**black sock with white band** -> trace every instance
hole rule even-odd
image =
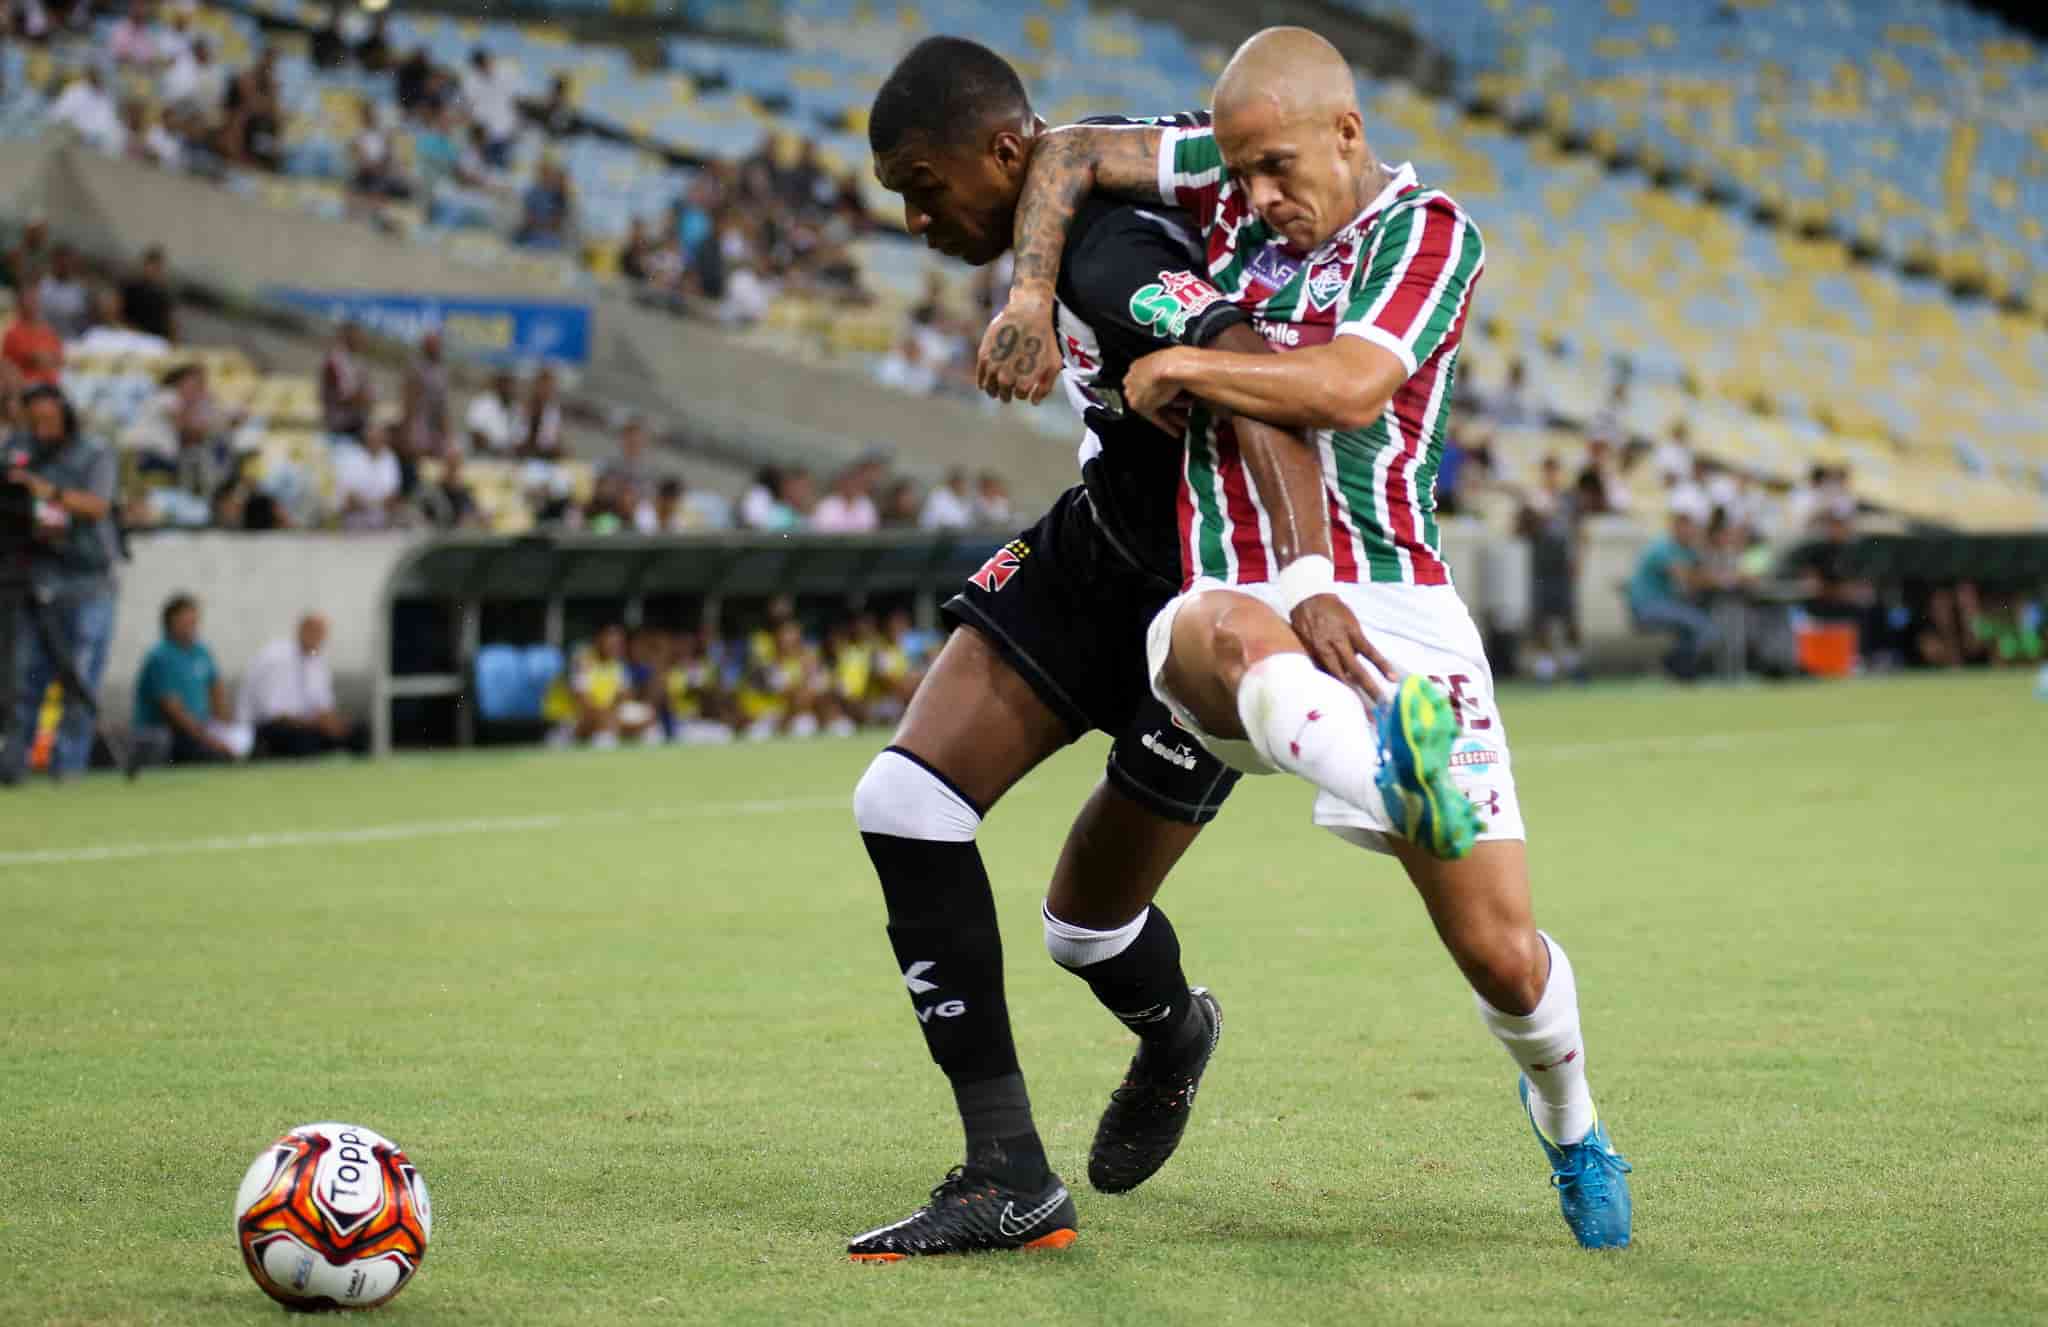
[[[1098,931],[1068,923],[1053,915],[1048,904],[1042,911],[1047,948],[1055,962],[1086,981],[1099,1002],[1154,1051],[1172,1054],[1194,1046],[1205,1029],[1195,1009],[1180,959],[1180,943],[1168,918],[1156,905],[1146,908],[1128,924],[1113,930]]]
[[[1041,1186],[1050,1173],[1036,1133],[1007,1015],[997,914],[991,886],[975,841],[981,812],[937,773],[909,753],[892,747],[877,755],[855,790],[855,816],[884,893],[891,946],[931,1056],[952,1083],[963,1121],[969,1163],[1023,1189]]]

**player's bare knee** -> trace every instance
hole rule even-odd
[[[1512,1015],[1527,1015],[1540,1003],[1548,976],[1548,953],[1542,939],[1533,928],[1519,927],[1476,931],[1470,934],[1449,938],[1454,955],[1474,990],[1494,1008]]]
[[[1206,649],[1218,680],[1234,695],[1247,670],[1272,654],[1301,648],[1287,623],[1266,606],[1244,595],[1213,595],[1214,606],[1196,618],[1207,634]]]

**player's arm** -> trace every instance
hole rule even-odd
[[[1082,200],[1097,191],[1137,201],[1173,202],[1162,198],[1160,160],[1168,129],[1155,125],[1068,125],[1038,135],[1016,212],[1013,239],[1014,273],[1008,302],[984,333],[977,365],[977,381],[982,390],[1000,400],[1024,399],[1036,404],[1050,391],[1061,367],[1053,327],[1054,293],[1069,230]]]
[[[1389,679],[1396,676],[1390,664],[1369,641],[1348,606],[1334,592],[1335,579],[1328,506],[1319,451],[1314,442],[1298,433],[1240,414],[1231,423],[1255,491],[1271,523],[1280,571],[1278,579],[1295,633],[1322,670],[1363,690],[1376,704],[1384,699],[1384,688],[1372,670]],[[1232,354],[1279,358],[1251,326],[1239,321],[1205,342],[1207,348]]]
[[[1248,414],[1284,427],[1346,430],[1364,427],[1380,416],[1397,391],[1462,319],[1469,294],[1483,267],[1483,245],[1477,228],[1447,203],[1431,202],[1400,209],[1383,222],[1354,278],[1343,316],[1330,342],[1274,356],[1244,355],[1212,350],[1175,349],[1135,365],[1126,379],[1126,396],[1141,412],[1184,392],[1239,414]]]

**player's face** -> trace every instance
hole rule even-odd
[[[1258,98],[1217,115],[1212,126],[1227,167],[1263,220],[1292,249],[1305,253],[1320,246],[1358,214],[1358,169],[1364,155],[1362,125],[1356,112],[1309,111],[1288,113],[1272,98]]]
[[[895,152],[876,158],[875,173],[878,182],[903,198],[905,227],[913,237],[922,238],[931,249],[977,267],[994,261],[1010,248],[1014,214],[1028,157],[1018,134],[1003,130],[981,145],[935,145],[919,137],[908,138]]]

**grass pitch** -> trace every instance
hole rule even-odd
[[[0,1322],[276,1323],[234,1254],[227,1209],[247,1160],[290,1124],[342,1118],[391,1134],[425,1170],[439,1217],[422,1275],[382,1316],[391,1322],[1254,1322],[2041,1321],[2048,1313],[2048,1025],[2042,1011],[2048,712],[2016,674],[1754,690],[1593,689],[1506,697],[1542,921],[1569,947],[1579,972],[1596,1096],[1636,1169],[1637,1247],[1602,1257],[1572,1247],[1513,1094],[1514,1078],[1395,868],[1308,828],[1308,790],[1286,779],[1250,780],[1166,888],[1193,978],[1218,990],[1229,1025],[1182,1153],[1143,1190],[1118,1200],[1085,1192],[1085,1146],[1131,1043],[1039,946],[1036,900],[1068,819],[1100,768],[1093,741],[1029,779],[993,817],[982,838],[1001,901],[1019,1046],[1054,1162],[1080,1190],[1082,1238],[1070,1252],[860,1268],[840,1261],[845,1236],[907,1213],[960,1150],[946,1086],[927,1059],[882,932],[882,906],[845,805],[876,739],[721,750],[484,755],[165,775],[0,794]]]

